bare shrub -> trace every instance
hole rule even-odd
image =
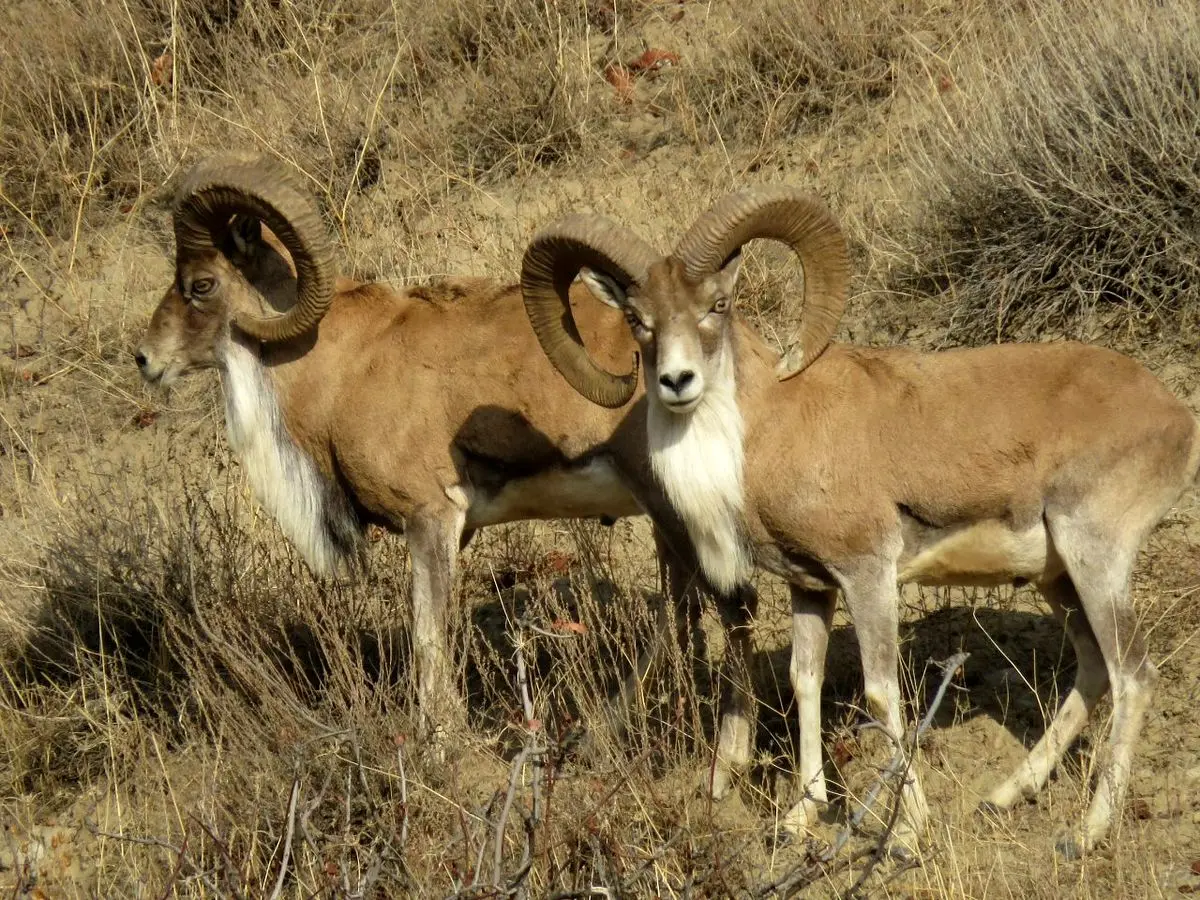
[[[325,43],[365,22],[379,29],[379,13],[389,6],[364,0],[357,10],[334,11],[322,5],[188,4],[172,9],[149,3],[51,0],[47,3],[24,2],[8,8],[0,42],[0,80],[8,87],[0,101],[0,179],[4,200],[1,221],[15,236],[46,233],[76,237],[92,208],[131,210],[147,185],[160,185],[184,154],[219,147],[236,134],[242,143],[253,143],[265,123],[295,138],[282,141],[308,170],[325,175],[314,154],[304,155],[303,130],[347,140],[353,149],[364,111],[375,98],[372,66],[363,74],[354,68],[369,51],[352,44],[345,55],[326,58]],[[329,115],[296,87],[326,64],[332,69],[333,93],[346,92],[357,101],[348,114],[346,98]],[[322,139],[319,146],[334,166],[353,166],[344,149]],[[293,107],[286,116],[279,100]]]
[[[904,291],[950,294],[949,330],[952,341],[972,344],[1049,335],[1089,338],[1104,332],[1139,342],[1161,337],[1197,340],[1197,286],[1200,273],[1200,163],[1194,149],[1200,139],[1200,15],[1193,3],[1170,2],[1150,7],[1113,7],[1070,24],[1064,16],[1047,9],[1036,24],[1027,51],[1019,50],[1000,66],[985,57],[971,76],[975,80],[949,106],[950,122],[932,132],[914,155],[919,212],[908,231],[899,232],[907,248],[898,254],[892,283]]]
[[[147,58],[127,25],[115,27],[111,12],[92,5],[29,3],[12,4],[0,17],[0,80],[6,87],[0,98],[0,185],[4,199],[0,220],[15,236],[28,233],[30,228],[71,233],[92,194],[127,203],[137,196],[138,158],[127,150],[144,139],[149,123],[144,119],[142,62]]]

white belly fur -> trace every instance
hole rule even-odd
[[[498,493],[490,497],[474,496],[467,511],[466,527],[473,528],[519,520],[556,518],[617,517],[642,514],[642,510],[614,467],[607,460],[596,459],[579,468],[554,470],[510,482]]]
[[[1035,582],[1051,578],[1063,571],[1063,566],[1044,523],[1040,522],[1025,530],[1016,531],[1008,524],[994,519],[969,526],[926,536],[917,547],[906,547],[900,564],[899,579],[902,583],[913,582],[930,585],[954,585],[987,586],[1008,584],[1020,579]]]

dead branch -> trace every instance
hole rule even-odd
[[[169,877],[165,888],[160,900],[168,900],[176,890],[176,886],[186,859],[186,854],[188,847],[189,839],[189,835],[185,829],[184,836],[176,862]]]
[[[526,836],[526,842],[521,862],[518,868],[509,879],[506,891],[507,896],[511,897],[522,898],[527,896],[528,892],[526,881],[532,869],[535,849],[536,825],[531,815],[524,813],[523,818]]]
[[[524,650],[526,624],[523,619],[519,626],[515,647],[517,660],[517,682],[526,722],[527,735],[526,740],[533,756],[533,776],[532,780],[533,806],[532,813],[535,823],[541,821],[541,799],[542,763],[540,742],[538,735],[541,729],[540,723],[535,714]]]
[[[189,817],[203,829],[220,852],[224,864],[223,871],[224,879],[228,885],[232,876],[236,881],[230,886],[234,897],[243,897],[242,891],[239,886],[241,879],[227,844],[217,835],[215,828],[211,827],[194,813],[189,813]]]
[[[399,837],[399,851],[401,856],[406,848],[408,834],[409,814],[407,780],[403,754],[404,740],[401,736],[396,743],[396,749],[398,769],[400,784],[401,808],[401,821]]]
[[[322,855],[319,847],[312,833],[315,829],[311,826],[310,821],[311,816],[320,806],[334,774],[333,768],[327,770],[325,778],[315,798],[306,804],[304,810],[300,816],[299,821],[300,832],[313,855],[315,859],[320,859]],[[323,837],[323,833],[317,830],[317,834]]]
[[[105,831],[98,828],[90,822],[84,824],[92,836],[115,840],[127,843],[164,849],[174,853],[179,860],[185,859],[187,843],[186,836],[184,846],[179,846],[160,838],[152,836],[139,836]],[[218,900],[225,900],[228,896],[211,877],[211,873],[198,867],[189,857],[187,862],[197,877]]]
[[[873,807],[878,796],[883,787],[894,782],[898,776],[906,779],[920,741],[928,729],[943,699],[953,676],[969,657],[969,653],[961,652],[935,665],[942,669],[943,677],[938,689],[925,714],[913,735],[911,743],[911,752],[907,752],[898,736],[892,735],[878,722],[872,722],[865,726],[878,728],[888,734],[895,745],[895,751],[888,765],[881,773],[846,825],[839,834],[834,844],[821,858],[821,862],[829,862],[838,855],[848,841],[852,832],[858,829]],[[882,839],[890,838],[891,828],[884,831]],[[902,784],[896,789],[901,790]]]
[[[499,886],[504,882],[503,863],[504,838],[507,821],[511,811],[516,792],[517,785],[529,757],[531,748],[527,744],[514,759],[511,767],[509,781],[505,800],[495,827],[493,850],[493,884]]]
[[[300,777],[298,772],[294,775],[288,806],[287,823],[279,872],[272,892],[269,900],[277,900],[281,896],[290,858],[295,828],[297,807],[300,789]]]

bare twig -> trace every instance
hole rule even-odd
[[[915,753],[908,759],[894,787],[895,800],[890,811],[885,828],[867,855],[867,863],[859,873],[847,894],[847,898],[858,898],[862,887],[885,856],[887,852],[887,847],[898,821],[903,805],[903,791]],[[904,860],[906,867],[916,864],[916,856]],[[914,751],[916,741],[914,737]]]
[[[339,869],[343,891],[347,896],[351,892],[349,859],[347,849],[351,842],[350,828],[353,820],[352,805],[352,793],[353,775],[348,767],[345,773],[344,806],[345,817],[343,827],[343,837]]]
[[[349,737],[350,744],[353,751],[353,757],[354,769],[357,774],[364,801],[369,804],[372,812],[376,812],[377,806],[366,778],[367,767],[363,764],[358,732],[352,731]]]
[[[177,855],[181,853],[183,848],[163,839],[152,836],[140,836],[106,831],[96,828],[89,823],[87,827],[89,832],[94,836],[116,840],[126,843],[162,848],[168,850]]]
[[[821,858],[821,862],[829,862],[843,849],[853,831],[859,828],[873,807],[880,791],[900,775],[906,780],[916,749],[922,737],[929,727],[943,699],[953,676],[969,657],[969,653],[961,652],[937,664],[943,670],[943,677],[938,689],[925,714],[913,735],[911,744],[912,752],[907,752],[897,735],[892,735],[878,723],[869,723],[867,727],[875,727],[885,731],[896,746],[892,759],[877,779],[864,799],[839,834],[833,845]],[[890,835],[897,818],[894,814],[881,839],[885,842]],[[901,804],[897,802],[897,810]],[[898,790],[902,790],[902,783]]]
[[[518,897],[525,896],[527,892],[525,883],[532,869],[535,847],[536,823],[531,815],[523,815],[526,834],[526,843],[521,863],[516,872],[510,878],[508,888],[509,894]]]
[[[378,835],[373,840],[368,856],[369,860],[365,871],[359,881],[357,888],[350,896],[358,898],[365,898],[370,895],[371,889],[381,875],[386,853],[375,848],[382,841]]]
[[[277,900],[281,896],[288,867],[295,830],[297,806],[300,787],[300,777],[298,772],[294,775],[289,801],[287,823],[279,872],[272,892],[269,900]]]
[[[494,830],[492,878],[493,885],[508,896],[524,893],[524,884],[532,868],[536,827],[542,818],[542,783],[544,775],[544,749],[542,745],[543,732],[540,721],[536,717],[525,654],[527,622],[523,619],[518,624],[518,631],[513,641],[517,668],[517,686],[525,721],[524,746],[513,760],[505,798]],[[516,796],[518,786],[527,764],[531,765],[532,812],[524,818],[526,839],[521,862],[516,872],[506,880],[503,867],[504,840],[508,821]]]
[[[632,872],[622,879],[620,893],[622,894],[633,889],[637,882],[650,867],[663,858],[666,854],[676,843],[682,837],[687,833],[683,828],[677,828],[670,836],[642,859],[641,864]],[[739,854],[748,848],[750,842],[746,841],[738,850]]]
[[[683,896],[691,896],[694,888],[702,887],[706,888],[705,896],[727,896],[732,893],[724,876],[725,860],[742,858],[751,845],[757,843],[761,838],[756,832],[745,839],[722,859],[719,855],[709,853],[712,860],[702,867],[693,868],[682,889]],[[614,894],[618,896],[624,896],[636,886],[632,879],[621,879]],[[715,886],[708,883],[716,875],[721,884]]]
[[[191,818],[201,827],[213,842],[221,853],[222,859],[225,865],[224,870],[225,882],[229,883],[231,876],[237,880],[230,886],[233,896],[238,897],[243,896],[240,886],[241,879],[227,844],[218,836],[215,829],[194,814],[190,814]]]
[[[397,739],[396,748],[398,771],[400,782],[401,810],[401,821],[399,837],[399,850],[402,855],[407,843],[409,820],[408,791],[403,752],[405,740],[401,737]]]
[[[603,795],[585,810],[578,814],[579,819],[585,820],[589,818],[606,805],[618,791],[625,787],[634,774],[651,758],[654,752],[661,749],[661,743],[657,742],[647,747],[626,765],[613,772],[615,779]],[[555,848],[567,840],[561,836],[547,849]]]
[[[517,663],[517,681],[526,722],[527,734],[527,748],[533,749],[533,776],[532,780],[533,806],[532,813],[535,823],[541,821],[541,787],[543,763],[541,757],[538,735],[541,729],[540,722],[536,719],[524,653],[524,623],[522,621],[515,644]]]
[[[96,827],[88,821],[86,828],[93,836],[106,838],[132,844],[160,848],[170,851],[180,859],[185,858],[187,839],[182,847],[160,838],[152,836],[141,836],[105,831]],[[196,874],[197,878],[204,883],[213,896],[223,900],[228,896],[212,878],[210,873],[197,867],[194,862],[188,859],[188,864]]]
[[[464,875],[470,874],[472,844],[471,833],[467,822],[465,808],[460,799],[461,795],[458,789],[457,767],[452,766],[450,770],[451,782],[451,788],[458,818],[464,846],[463,865],[469,870]]]
[[[809,853],[805,859],[789,869],[774,881],[758,889],[755,897],[766,898],[777,894],[783,897],[789,896],[795,891],[816,882],[825,872],[825,859]],[[846,861],[851,864],[866,856],[875,852],[875,847],[869,847],[850,855]]]
[[[504,882],[503,867],[503,854],[505,829],[515,796],[518,781],[529,757],[531,748],[527,745],[514,759],[511,768],[509,781],[505,800],[495,827],[493,851],[493,882],[497,887]]]
[[[186,853],[188,848],[189,836],[185,830],[177,860],[167,881],[166,886],[160,900],[168,900],[175,891],[178,880],[184,864],[186,860]]]
[[[299,818],[300,831],[306,843],[316,858],[321,858],[320,849],[312,835],[312,827],[310,823],[311,815],[320,807],[335,771],[331,768],[326,772],[326,776],[316,796],[306,804],[304,809]]]
[[[484,813],[484,818],[490,818],[496,801],[503,796],[503,803],[494,824],[491,845],[492,851],[491,884],[482,884],[481,873],[485,843],[481,844],[473,878],[469,885],[459,886],[449,896],[453,898],[484,897],[521,897],[526,895],[526,882],[533,866],[536,830],[541,818],[542,782],[546,749],[542,746],[543,734],[540,721],[536,718],[524,652],[526,644],[525,622],[521,621],[513,641],[517,667],[517,688],[525,720],[524,746],[512,761],[506,791],[501,795],[498,791]],[[520,863],[511,875],[506,876],[504,870],[504,845],[508,822],[517,799],[518,788],[527,765],[532,767],[533,810],[528,813],[522,812],[526,840]],[[469,843],[464,826],[464,839]]]
[[[479,847],[474,866],[471,872],[471,887],[479,885],[483,876],[484,858],[489,844],[484,836],[479,842]],[[502,795],[498,790],[493,793],[486,806],[482,808],[475,814],[474,819],[481,821],[484,826],[490,823],[494,810]]]

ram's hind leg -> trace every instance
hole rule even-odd
[[[1070,639],[1077,661],[1077,671],[1073,687],[1055,714],[1042,737],[1010,777],[995,788],[981,804],[981,810],[1008,809],[1020,801],[1032,798],[1042,788],[1068,748],[1084,728],[1092,712],[1109,687],[1109,678],[1103,654],[1080,603],[1078,594],[1068,574],[1063,574],[1039,587]]]
[[[1091,803],[1079,834],[1059,843],[1059,849],[1070,858],[1091,850],[1108,832],[1114,813],[1122,809],[1129,782],[1132,759],[1157,680],[1157,669],[1151,661],[1129,597],[1129,581],[1141,534],[1135,531],[1136,540],[1114,528],[1108,536],[1096,523],[1100,518],[1085,521],[1079,515],[1050,523],[1052,536],[1077,591],[1082,610],[1104,660],[1113,694],[1113,710],[1107,762],[1101,767]]]

